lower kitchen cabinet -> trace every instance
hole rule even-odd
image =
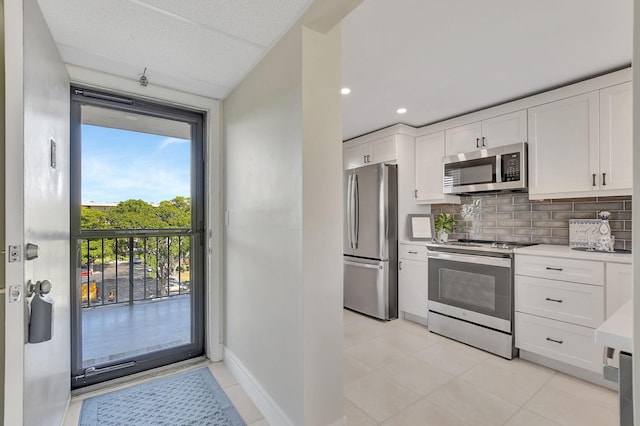
[[[427,251],[425,245],[421,245],[404,243],[400,243],[399,246],[398,282],[399,286],[399,310],[407,320],[415,320],[421,323],[426,323],[427,319],[428,275]]]
[[[537,246],[521,249],[532,254],[515,253],[515,344],[520,350],[541,358],[547,366],[575,375],[587,380],[598,381],[602,374],[603,347],[595,343],[595,330],[619,307],[631,298],[631,264],[609,262],[611,254],[604,254],[600,258],[596,253],[590,254],[594,260],[573,254],[569,247],[553,246]],[[537,255],[543,252],[547,255]]]
[[[602,354],[603,348],[595,343],[594,328],[586,327],[520,312],[516,312],[515,316],[516,338],[515,336],[516,347],[577,367],[599,374],[602,374]]]

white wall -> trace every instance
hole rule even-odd
[[[302,181],[302,80],[301,57],[302,49],[301,28],[297,27],[286,35],[224,102],[225,202],[228,218],[225,236],[225,345],[254,377],[294,424],[303,424],[303,324],[302,247],[303,240]]]
[[[69,89],[68,76],[36,1],[36,0],[13,1],[5,5],[6,43],[6,131],[7,157],[6,171],[8,175],[6,224],[7,230],[7,244],[25,245],[28,241],[40,245],[40,258],[33,260],[7,264],[6,275],[8,285],[24,285],[29,278],[34,281],[48,279],[54,284],[50,296],[55,300],[53,337],[50,341],[37,344],[24,344],[27,334],[27,301],[6,304],[6,400],[5,424],[44,425],[59,424],[64,416],[70,393],[70,352],[69,305],[70,301],[69,240]],[[57,146],[57,168],[50,168],[50,139],[55,139]]]
[[[313,29],[297,25],[280,41],[224,102],[225,200],[228,217],[225,239],[225,356],[250,376],[252,383],[274,407],[280,418],[265,416],[271,424],[322,425],[342,422],[342,177],[340,85],[340,30],[331,28],[359,1],[325,1],[315,3],[306,16]],[[321,6],[334,9],[323,16]]]

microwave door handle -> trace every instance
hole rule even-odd
[[[496,183],[501,183],[502,181],[502,166],[501,155],[499,154],[495,156],[496,162]]]

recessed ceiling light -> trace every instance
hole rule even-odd
[[[344,95],[346,95],[350,93],[351,91],[352,90],[346,87],[343,87],[341,90],[341,94]]]
[[[407,111],[407,109],[405,108],[398,108],[397,111],[398,114],[405,114]]]

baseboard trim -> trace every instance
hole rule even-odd
[[[294,424],[260,384],[232,351],[225,347],[223,361],[228,369],[236,379],[240,385],[261,412],[268,423],[272,425],[294,426]],[[334,425],[339,426],[345,424],[339,422]]]

